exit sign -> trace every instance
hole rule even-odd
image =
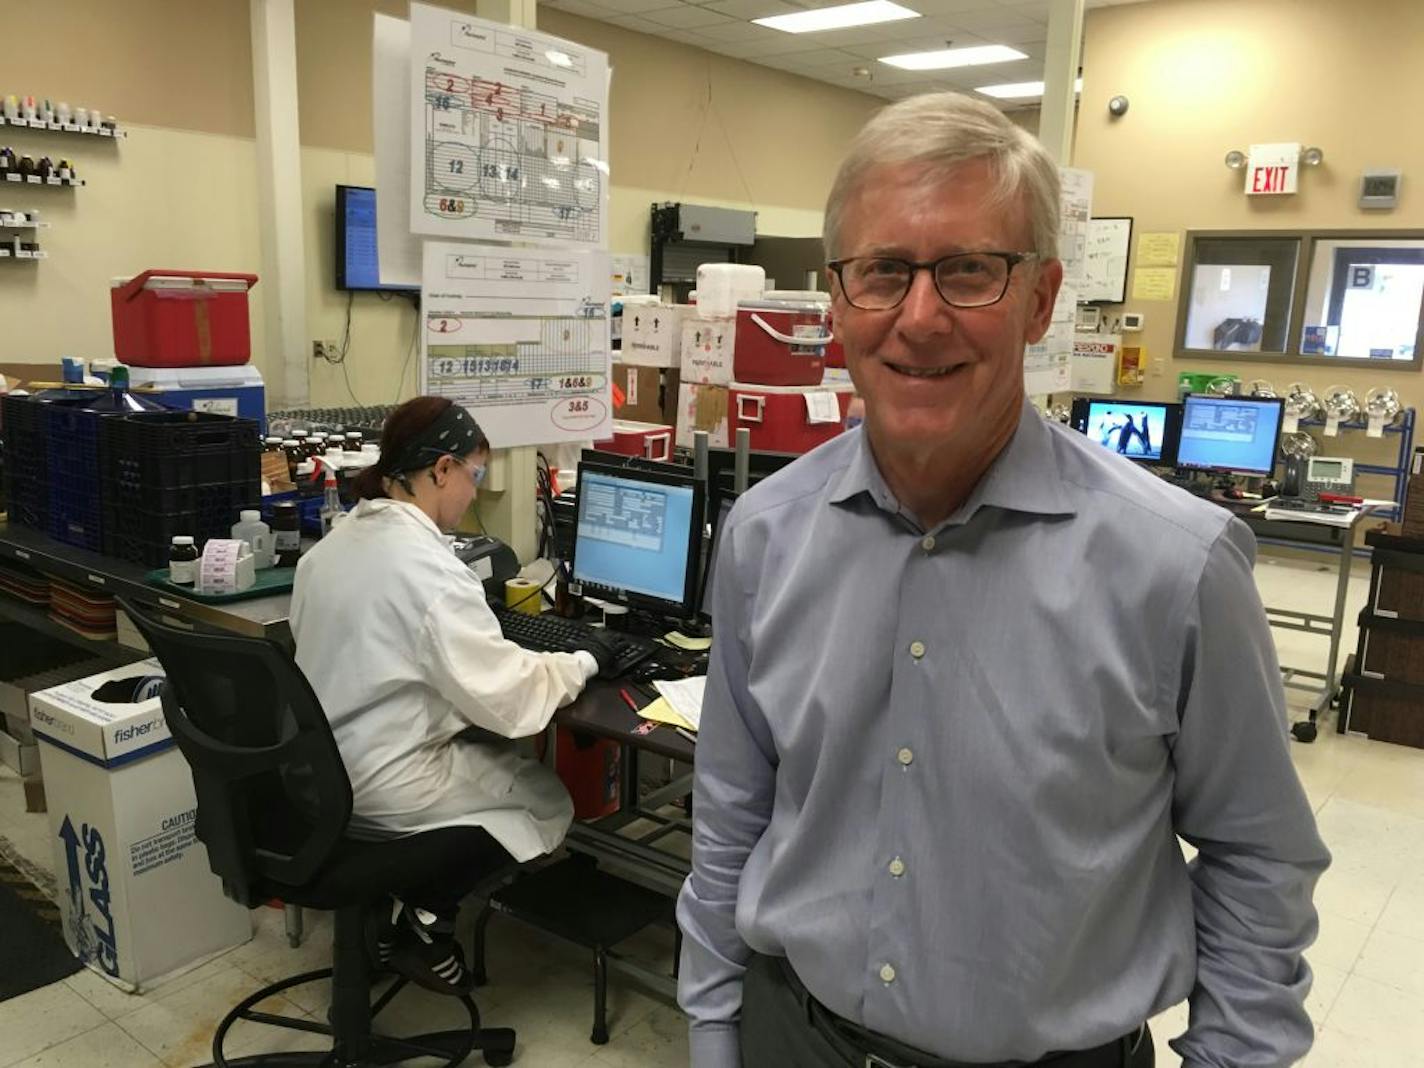
[[[1300,152],[1300,143],[1275,143],[1251,145],[1245,175],[1245,191],[1247,195],[1274,195],[1293,194],[1297,192]]]

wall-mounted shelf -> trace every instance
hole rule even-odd
[[[82,186],[86,184],[84,180],[75,178],[41,177],[33,175],[5,174],[4,178],[6,182],[22,183],[36,185],[65,186]]]
[[[74,123],[46,122],[42,120],[10,119],[0,116],[0,127],[7,126],[101,137],[115,139],[127,137],[126,131],[116,128],[84,126]]]

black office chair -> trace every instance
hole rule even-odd
[[[515,1031],[508,1029],[481,1030],[478,1009],[469,997],[460,998],[469,1015],[469,1028],[398,1039],[372,1034],[372,1020],[407,984],[399,977],[371,1003],[373,969],[367,946],[367,916],[376,905],[446,879],[449,873],[494,872],[512,860],[479,828],[448,828],[386,841],[357,841],[344,836],[352,808],[352,790],[327,719],[308,682],[286,649],[272,641],[189,630],[164,622],[130,604],[120,602],[165,668],[162,704],[167,725],[192,770],[197,800],[196,831],[228,896],[252,909],[274,898],[294,905],[335,911],[333,967],[299,974],[256,991],[226,1014],[213,1037],[213,1065],[362,1067],[433,1057],[455,1066],[478,1048],[489,1065],[509,1065],[514,1057]],[[290,1052],[225,1059],[222,1049],[227,1032],[238,1019],[330,1036],[331,1052]],[[292,987],[329,978],[333,984],[329,1024],[254,1010],[259,1002]]]

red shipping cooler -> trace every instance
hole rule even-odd
[[[729,387],[728,408],[728,438],[734,444],[738,429],[747,428],[750,432],[750,446],[753,450],[799,453],[807,452],[841,433],[854,391],[850,384],[829,384],[822,386],[770,386],[735,382]]]
[[[831,341],[826,304],[792,301],[765,301],[739,303],[734,348],[733,379],[737,382],[782,386],[815,386],[821,384],[825,363],[825,346]]]
[[[613,421],[613,438],[595,442],[595,448],[606,451],[658,461],[667,461],[671,459],[674,429],[670,425],[618,420]]]
[[[247,364],[251,354],[248,291],[259,280],[254,274],[165,270],[154,269],[128,279],[115,279],[110,290],[115,356],[126,365],[162,368]]]

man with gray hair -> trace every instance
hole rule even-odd
[[[1317,933],[1312,886],[1329,861],[1289,756],[1281,675],[1252,575],[1254,543],[1244,524],[1038,415],[1024,398],[1023,351],[1046,333],[1059,286],[1057,170],[1039,145],[989,104],[943,93],[909,99],[883,110],[857,137],[828,197],[825,238],[836,328],[866,412],[864,422],[742,495],[722,535],[713,596],[714,644],[696,761],[693,867],[678,904],[684,939],[679,999],[690,1017],[693,1068],[941,1068],[964,1065],[1151,1068],[1149,1017],[1190,996],[1190,1028],[1173,1044],[1189,1068],[1286,1068],[1309,1050],[1312,1030],[1302,1004],[1312,977],[1302,955]],[[1189,865],[1177,838],[1200,851]]]

